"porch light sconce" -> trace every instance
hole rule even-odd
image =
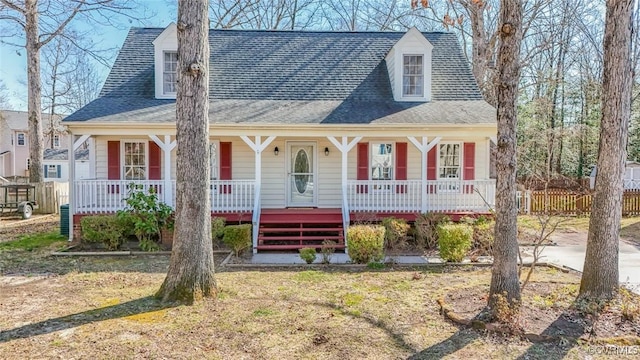
[[[277,156],[278,156],[279,152],[279,150],[277,146],[274,148],[274,155]]]
[[[324,152],[325,156],[329,156],[329,154],[330,152],[328,147],[325,147]]]

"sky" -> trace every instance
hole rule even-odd
[[[91,37],[92,42],[101,44],[101,48],[118,48],[122,45],[130,27],[166,27],[170,22],[175,21],[176,6],[168,0],[138,0],[139,5],[135,12],[142,13],[146,10],[155,14],[147,19],[134,22],[128,25],[117,28],[100,25],[94,25],[96,32]],[[13,110],[27,110],[27,78],[25,49],[12,46],[0,41],[0,78],[7,87],[10,103]],[[103,81],[110,69],[97,64],[95,68],[103,74]],[[4,38],[6,42],[25,43],[22,38]],[[124,24],[129,24],[129,20],[124,17],[115,21]],[[73,26],[86,27],[86,25],[76,22]],[[115,55],[111,61],[115,60]],[[45,62],[41,58],[41,63]]]

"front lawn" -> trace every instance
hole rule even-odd
[[[447,355],[453,358],[514,358],[520,355],[530,358],[583,358],[588,349],[585,345],[535,344],[515,338],[504,338],[454,326],[440,314],[437,299],[451,292],[486,285],[491,277],[488,269],[466,268],[439,268],[426,270],[346,271],[335,268],[320,270],[219,271],[217,275],[220,292],[218,299],[193,306],[169,306],[158,303],[152,296],[163,280],[169,257],[157,256],[117,258],[96,258],[52,259],[36,252],[19,252],[26,258],[37,256],[47,267],[47,275],[26,272],[35,262],[23,261],[20,275],[6,274],[0,277],[1,298],[0,315],[0,351],[4,358],[22,359],[36,356],[50,358],[119,358],[304,359],[374,359],[439,358]],[[576,287],[578,276],[548,269],[534,275],[536,281]],[[0,250],[6,256],[19,253]],[[42,265],[31,270],[44,270]]]

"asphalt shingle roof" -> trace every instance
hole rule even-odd
[[[64,161],[68,160],[68,149],[45,149],[44,152],[43,160],[52,161]],[[75,151],[75,160],[89,160],[89,149],[79,149]]]
[[[427,103],[394,102],[384,57],[405,32],[307,32],[285,31],[210,30],[210,77],[211,123],[401,123],[495,123],[495,110],[483,101],[467,62],[454,34],[437,32],[423,34],[434,47],[432,55],[432,101]],[[164,28],[134,28],[130,31],[98,98],[64,120],[69,121],[82,121],[91,120],[125,122],[162,122],[175,120],[175,100],[154,99],[154,48],[152,43]],[[464,119],[451,115],[469,113]]]

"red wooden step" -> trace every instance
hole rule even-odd
[[[311,228],[299,227],[279,228],[261,227],[260,228],[260,232],[343,232],[343,227],[321,228]]]
[[[337,224],[342,223],[342,215],[323,215],[311,216],[307,215],[299,216],[294,215],[280,216],[261,216],[260,222],[266,224],[298,224],[302,223],[315,224]]]
[[[319,240],[342,239],[342,236],[309,236],[305,235],[293,236],[277,236],[279,235],[271,236],[259,235],[258,238],[260,240],[282,241],[293,240]]]
[[[299,249],[305,247],[320,249],[324,246],[320,245],[316,245],[310,244],[308,245],[259,245],[257,246],[257,250],[294,250]],[[334,246],[334,248],[339,249],[343,249],[345,248],[344,244],[338,244]]]

